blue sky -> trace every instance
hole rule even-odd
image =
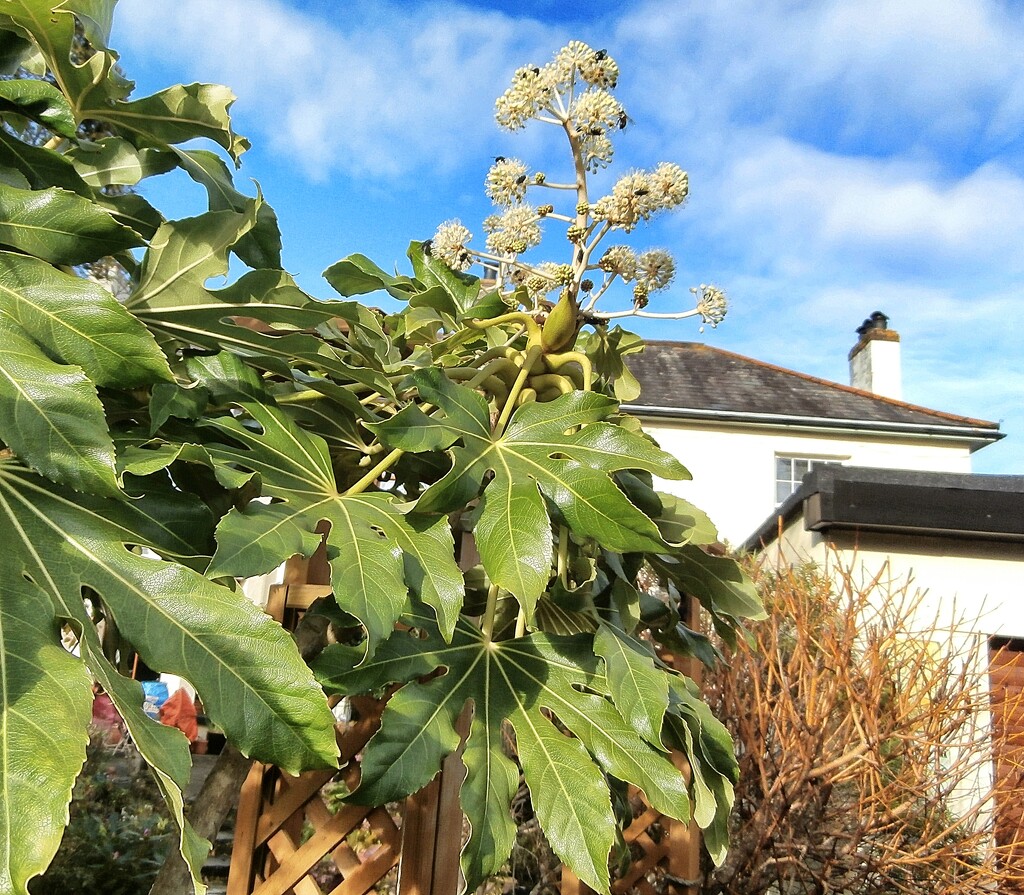
[[[520,64],[545,61],[571,38],[610,51],[622,69],[617,95],[634,122],[618,139],[611,174],[673,161],[690,173],[690,199],[684,208],[633,233],[636,248],[667,247],[678,259],[677,287],[652,301],[651,311],[682,308],[690,285],[713,281],[730,295],[731,314],[719,328],[700,333],[692,320],[629,327],[649,337],[697,340],[835,381],[848,382],[847,356],[858,324],[875,309],[884,311],[902,337],[904,397],[927,407],[1000,422],[1008,438],[974,456],[976,472],[1024,472],[1024,4],[986,0],[699,0],[553,2],[477,3],[260,0],[120,0],[113,44],[141,93],[194,80],[226,83],[236,92],[235,127],[254,142],[239,175],[257,180],[282,221],[285,265],[313,295],[331,296],[319,272],[342,256],[361,251],[386,268],[403,265],[407,242],[429,237],[439,222],[456,216],[476,232],[489,209],[482,183],[494,155],[516,156],[553,175],[566,160],[555,128],[539,126],[510,135],[493,124],[493,103]],[[187,179],[171,179],[151,195],[167,215],[197,213],[203,196]]]

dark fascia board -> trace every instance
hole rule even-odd
[[[755,550],[777,538],[781,517],[783,526],[802,515],[805,529],[814,531],[851,530],[888,532],[896,534],[952,536],[1001,541],[1024,541],[1024,476],[942,473],[829,465],[816,468],[805,476],[801,485],[745,542],[744,549]]]

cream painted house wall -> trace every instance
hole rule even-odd
[[[1021,543],[872,533],[830,532],[827,539],[821,533],[805,530],[800,513],[785,527],[781,539],[769,543],[762,554],[768,564],[796,565],[812,561],[825,570],[848,570],[855,584],[866,584],[879,576],[881,583],[879,594],[908,585],[911,591],[923,593],[915,615],[919,632],[948,631],[954,648],[978,684],[978,711],[974,731],[963,734],[969,739],[987,738],[990,727],[987,674],[990,636],[1024,638],[1024,547]],[[991,793],[994,769],[990,761],[980,761],[960,788],[959,796],[961,811]],[[991,819],[982,815],[982,824]]]
[[[692,482],[658,481],[657,488],[683,498],[708,513],[718,527],[721,539],[736,546],[743,542],[775,509],[776,455],[838,460],[845,465],[925,471],[966,473],[971,471],[971,455],[966,443],[932,437],[906,438],[890,434],[860,434],[853,430],[813,430],[803,427],[776,428],[669,421],[661,417],[645,417],[637,410],[647,432],[666,450],[678,458],[693,476]]]

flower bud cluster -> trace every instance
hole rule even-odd
[[[572,275],[571,268],[567,265],[561,265],[550,262],[544,262],[536,266],[534,274],[526,278],[525,286],[529,295],[535,300],[542,298],[563,284],[565,277],[564,271],[568,267],[570,281]]]
[[[728,310],[728,301],[723,291],[712,285],[702,284],[698,287],[694,287],[689,290],[698,298],[696,308],[704,322],[715,328],[725,317]]]
[[[494,204],[505,207],[522,202],[526,195],[528,176],[527,166],[520,160],[513,158],[498,158],[488,172],[485,185],[487,194]]]
[[[528,205],[516,205],[499,215],[491,215],[484,222],[484,228],[487,233],[487,246],[490,252],[500,255],[517,255],[525,252],[539,244],[541,240],[541,230],[538,224],[538,215],[536,209]]]
[[[648,219],[657,212],[673,208],[685,201],[688,193],[688,179],[686,173],[673,163],[662,163],[652,172],[635,171],[625,175],[616,182],[610,194],[599,199],[593,206],[593,216],[627,232],[631,231],[639,221]]]
[[[440,224],[431,240],[431,254],[442,261],[455,271],[466,271],[471,267],[473,260],[465,245],[473,238],[470,232],[457,218]]]

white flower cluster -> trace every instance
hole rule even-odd
[[[505,256],[522,254],[540,243],[542,234],[538,222],[538,215],[536,209],[528,205],[517,205],[498,215],[492,215],[485,219],[483,226],[487,234],[487,248],[495,254]]]
[[[588,171],[609,165],[615,148],[607,135],[608,131],[622,127],[627,120],[625,110],[617,100],[603,89],[592,89],[581,94],[572,107],[571,114],[577,134],[580,140],[582,156]]]
[[[662,290],[669,286],[675,276],[675,261],[669,252],[663,249],[650,249],[640,254],[636,260],[636,280],[645,287],[647,293]]]
[[[630,282],[636,277],[637,257],[632,248],[624,245],[616,245],[608,248],[601,257],[598,264],[601,270],[607,273],[617,275],[625,282]]]
[[[574,83],[577,73],[581,80],[592,86],[602,88],[614,88],[618,80],[619,70],[617,63],[605,50],[594,50],[583,41],[572,41],[556,53],[554,65],[560,84],[569,87]]]
[[[686,173],[673,163],[662,163],[652,172],[637,171],[625,175],[616,182],[610,194],[599,199],[593,206],[594,219],[605,221],[617,228],[630,232],[640,220],[647,220],[655,213],[678,206],[686,199],[688,192],[688,179]]]
[[[528,183],[528,170],[526,165],[518,159],[498,157],[487,174],[486,187],[487,194],[494,204],[505,207],[522,202],[526,195]]]
[[[688,197],[688,176],[678,165],[664,161],[651,170],[634,170],[619,178],[607,195],[591,200],[588,174],[610,163],[613,153],[612,137],[630,122],[623,105],[612,95],[620,69],[605,50],[596,50],[581,41],[571,41],[544,66],[528,65],[517,70],[508,89],[496,102],[496,121],[507,130],[519,130],[533,119],[560,127],[566,134],[573,155],[575,179],[567,183],[549,182],[545,172],[533,172],[518,158],[496,157],[485,178],[486,193],[498,210],[483,222],[487,248],[473,253],[467,248],[470,232],[456,220],[442,224],[433,240],[433,254],[456,270],[465,271],[474,259],[486,265],[511,309],[522,306],[535,312],[552,292],[567,296],[596,321],[629,316],[674,319],[699,316],[706,325],[718,326],[729,309],[723,291],[706,283],[692,289],[695,304],[682,311],[646,310],[652,294],[670,288],[677,270],[673,256],[664,248],[638,252],[626,245],[607,246],[596,262],[598,247],[613,229],[630,234],[640,222],[683,204]],[[522,256],[542,242],[541,220],[563,224],[572,251],[570,264],[528,262]],[[621,310],[597,310],[598,303],[622,284],[632,284],[632,307]],[[573,203],[536,202],[532,190],[568,191]]]
[[[702,284],[698,287],[694,287],[689,290],[698,298],[696,308],[705,323],[715,327],[725,318],[728,310],[728,301],[723,291],[712,285]]]
[[[474,261],[466,247],[473,235],[457,218],[440,224],[430,242],[430,250],[432,255],[438,258],[455,271],[467,271]]]
[[[560,104],[555,95],[573,96],[578,85],[588,85],[579,98],[603,96],[610,98],[606,91],[613,88],[617,82],[619,71],[617,63],[603,50],[596,51],[583,42],[572,41],[556,53],[553,61],[542,67],[534,65],[523,66],[515,72],[511,85],[496,102],[495,111],[496,119],[500,126],[512,131],[520,129],[532,118],[544,111],[557,115],[556,106]],[[607,123],[608,128],[625,118],[620,109]],[[597,99],[589,99],[587,103],[603,102]]]
[[[514,73],[512,85],[497,99],[495,107],[495,116],[499,125],[511,131],[519,130],[539,112],[549,108],[554,99],[557,82],[557,76],[553,65],[549,64],[542,68],[535,66],[523,66]]]

